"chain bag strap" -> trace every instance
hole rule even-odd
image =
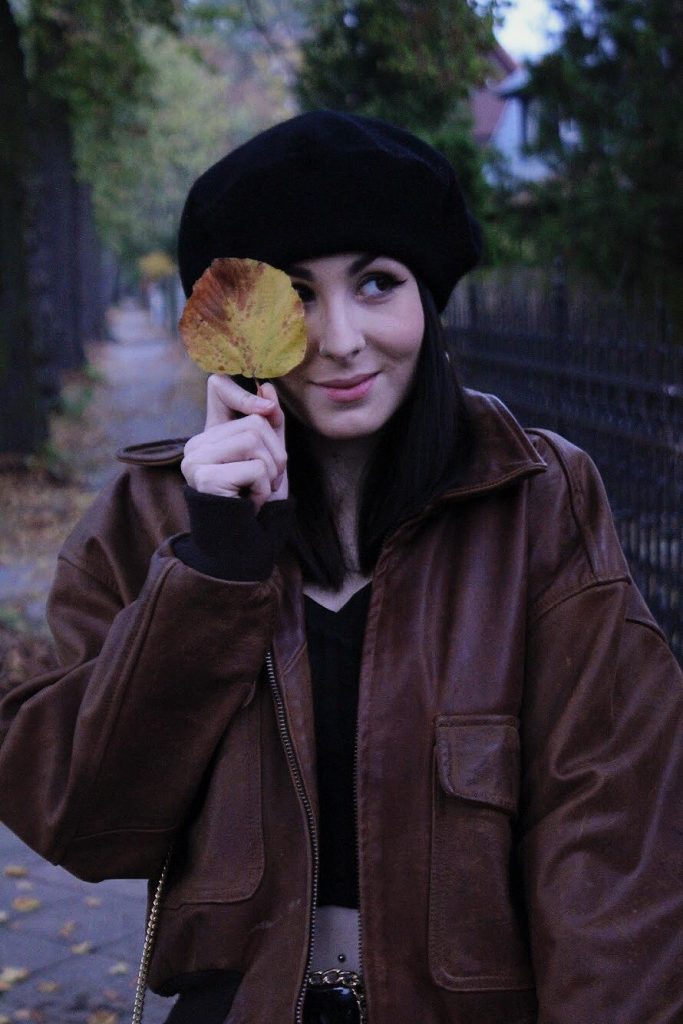
[[[160,907],[172,851],[169,851],[159,877],[150,909],[138,973],[132,1018],[131,1024],[142,1024],[148,972],[156,936]]]

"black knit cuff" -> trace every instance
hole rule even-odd
[[[257,516],[251,500],[244,498],[232,498],[199,492],[186,485],[184,491],[190,518],[190,534],[177,538],[173,543],[174,554],[187,565],[206,575],[225,580],[240,581],[262,581],[270,577],[276,561],[290,537],[294,516],[294,503],[291,499],[265,503]]]

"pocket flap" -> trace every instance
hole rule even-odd
[[[452,796],[493,806],[512,813],[517,809],[519,789],[519,735],[516,719],[510,716],[439,716],[436,721],[436,757],[439,780],[444,791]]]

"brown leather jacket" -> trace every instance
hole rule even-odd
[[[674,1024],[683,1021],[683,785],[681,673],[627,572],[598,475],[586,456],[561,439],[537,430],[523,432],[496,400],[477,397],[479,447],[464,482],[396,531],[383,550],[375,571],[361,673],[357,746],[357,798],[363,962],[371,1024]],[[168,538],[187,529],[177,445],[141,447],[129,468],[103,493],[63,547],[49,612],[64,668],[13,691],[0,710],[0,811],[4,820],[40,853],[85,878],[157,875],[172,843],[174,852],[150,979],[155,990],[172,991],[199,972],[239,971],[244,977],[227,1020],[232,1024],[292,1024],[300,1008],[315,901],[317,843],[314,733],[299,576],[295,565],[283,563],[265,583],[232,583],[201,575],[175,558]]]

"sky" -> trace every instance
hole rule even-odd
[[[549,49],[551,45],[548,35],[554,23],[549,11],[547,0],[513,0],[505,18],[505,25],[496,31],[497,38],[503,47],[515,58],[536,57]]]

